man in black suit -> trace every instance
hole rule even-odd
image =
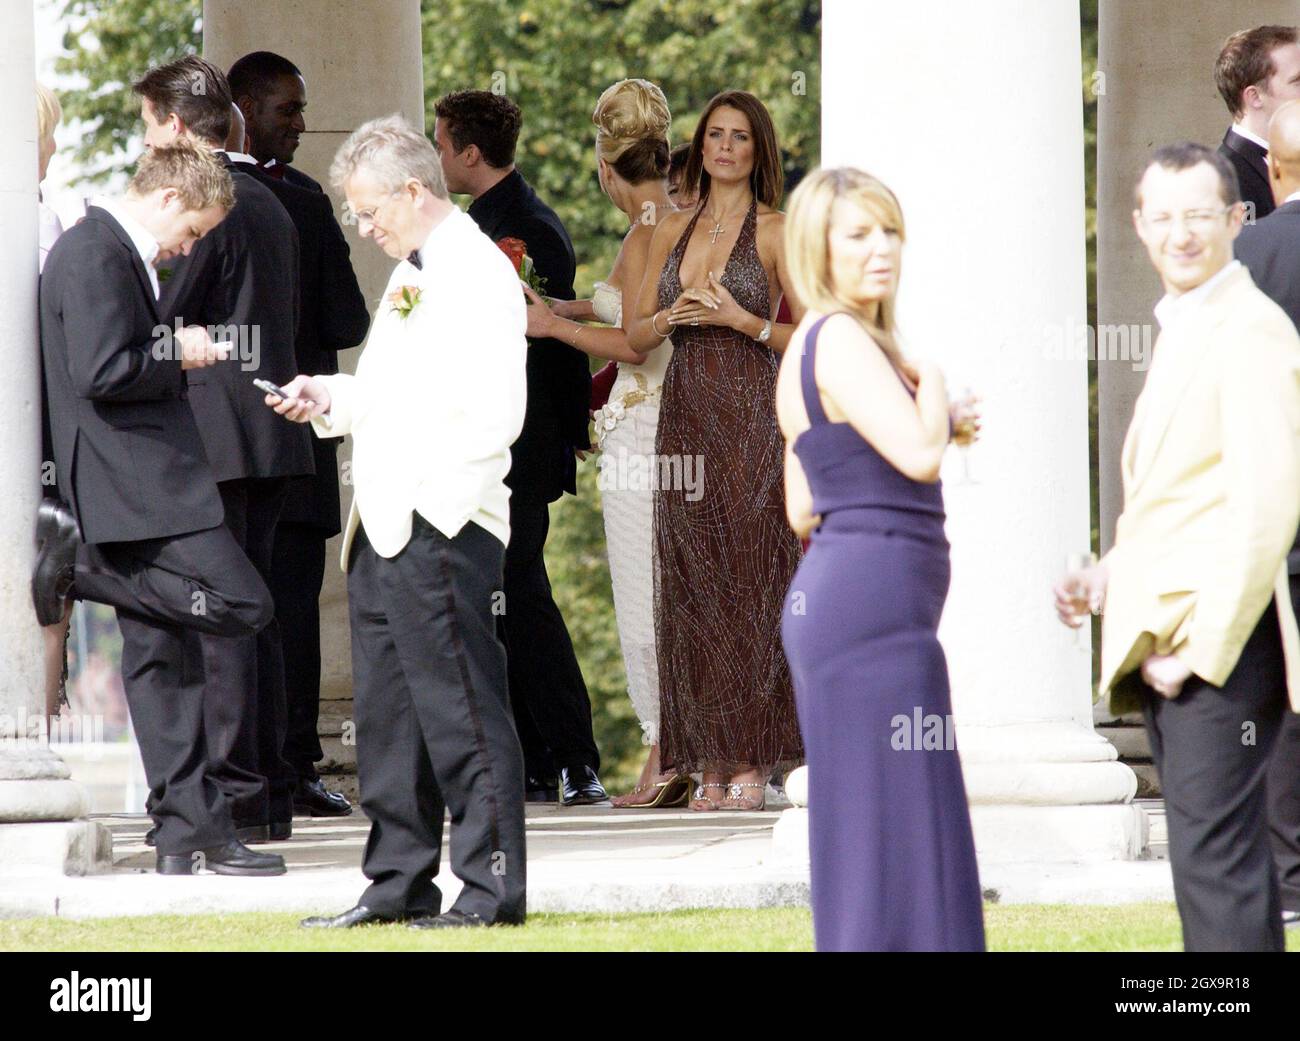
[[[280,874],[286,870],[281,857],[250,852],[238,842],[227,802],[211,774],[204,738],[205,702],[228,692],[205,688],[200,635],[250,638],[271,619],[272,602],[265,584],[222,522],[223,508],[194,415],[186,402],[188,375],[232,364],[202,328],[172,328],[160,321],[155,260],[185,253],[223,220],[235,201],[229,175],[210,153],[181,141],[142,156],[124,199],[94,199],[84,219],[60,238],[49,254],[40,285],[41,342],[58,491],[71,510],[49,499],[41,506],[33,596],[42,625],[59,621],[71,596],[115,606],[123,638],[122,677],[150,788],[160,874],[190,874],[205,867],[226,874]]]
[[[523,433],[511,448],[512,466],[506,481],[511,490],[511,537],[506,553],[504,577],[505,605],[498,622],[507,653],[510,693],[525,760],[529,798],[552,798],[558,766],[561,797],[566,804],[592,804],[608,799],[598,777],[599,755],[593,736],[589,698],[566,626],[552,595],[543,555],[549,524],[549,504],[565,492],[576,493],[576,452],[589,447],[590,368],[585,354],[559,341],[532,339],[527,360],[528,401]],[[543,203],[513,165],[521,121],[520,109],[504,95],[465,89],[445,96],[436,103],[435,140],[450,191],[474,197],[468,214],[494,242],[513,237],[524,242],[548,297],[572,300],[575,260],[572,245],[557,215]]]
[[[1269,172],[1277,208],[1268,218],[1251,227],[1245,227],[1236,242],[1236,256],[1248,269],[1257,286],[1284,310],[1300,330],[1300,100],[1283,104],[1275,113],[1269,127]],[[1267,781],[1268,809],[1272,850],[1277,869],[1284,922],[1291,928],[1300,927],[1300,714],[1286,710],[1271,761]],[[1300,616],[1300,532],[1287,560],[1293,607]]]
[[[1243,200],[1246,204],[1245,226],[1271,213],[1275,206],[1267,166],[1269,121],[1279,105],[1300,97],[1300,34],[1293,26],[1260,26],[1231,35],[1222,48],[1215,67],[1216,85],[1234,120],[1217,151],[1234,166]]]
[[[234,156],[236,168],[260,179],[279,199],[297,228],[299,239],[300,308],[295,351],[298,372],[330,375],[338,372],[337,351],[359,345],[370,326],[368,309],[351,264],[349,248],[326,195],[315,181],[289,166],[305,128],[306,86],[299,69],[286,59],[270,52],[254,52],[234,63],[228,76],[232,94],[242,118],[250,155]],[[352,812],[343,795],[326,790],[314,765],[323,757],[318,735],[321,665],[319,596],[323,582],[327,540],[342,530],[337,452],[341,439],[313,437],[315,475],[291,479],[273,546],[270,581],[283,645],[288,721],[283,757],[295,773],[294,812],[316,816],[340,816]]]
[[[224,73],[198,56],[189,56],[148,72],[133,88],[140,95],[146,145],[158,146],[183,136],[218,152],[233,178],[236,204],[229,218],[188,256],[177,261],[163,290],[161,309],[165,319],[225,327],[239,342],[240,364],[221,367],[191,387],[190,399],[224,503],[226,524],[268,584],[274,537],[289,478],[314,472],[313,456],[308,432],[267,413],[255,377],[280,384],[294,376],[298,297],[299,241],[292,220],[273,193],[255,178],[235,168],[223,150],[230,123],[232,102]],[[208,685],[242,693],[245,709],[223,717],[214,708],[236,704],[236,695],[211,699],[206,724],[214,771],[231,802],[236,826],[248,841],[289,838],[295,777],[281,756],[287,724],[281,639],[274,620],[254,639],[205,636],[203,648]]]

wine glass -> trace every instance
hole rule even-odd
[[[961,480],[955,483],[959,486],[975,485],[979,483],[977,479],[973,478],[970,470],[969,453],[976,437],[978,416],[973,405],[978,399],[972,387],[967,385],[962,387],[958,396],[952,402],[957,406],[953,426],[953,440],[960,450],[961,454],[963,475]]]
[[[1079,626],[1074,629],[1075,646],[1080,649],[1084,649],[1088,646],[1084,639],[1086,620],[1093,613],[1089,598],[1089,591],[1086,585],[1077,581],[1069,589],[1073,596],[1074,606],[1073,616],[1077,619],[1084,619]],[[1067,554],[1065,567],[1067,576],[1089,569],[1098,563],[1098,557],[1094,552]]]

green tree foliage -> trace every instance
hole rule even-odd
[[[663,88],[673,114],[671,143],[689,140],[705,104],[716,92],[734,88],[750,90],[765,102],[774,119],[790,188],[817,159],[819,150],[820,88],[820,3],[799,0],[476,0],[449,0],[424,7],[426,126],[432,129],[436,98],[462,87],[504,92],[519,104],[525,117],[516,161],[522,172],[564,220],[579,256],[578,292],[582,293],[609,271],[627,222],[603,197],[596,180],[592,111],[602,90],[627,76],[649,79]]]
[[[63,38],[64,55],[55,61],[58,74],[84,77],[87,86],[59,94],[66,121],[82,121],[82,136],[75,148],[75,156],[92,180],[101,180],[130,165],[135,156],[121,156],[133,136],[140,134],[139,101],[128,88],[149,68],[200,50],[202,0],[67,0],[61,12],[64,23],[70,26]]]

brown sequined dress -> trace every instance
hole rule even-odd
[[[728,327],[676,327],[672,334],[674,352],[664,380],[656,445],[660,481],[655,496],[655,620],[661,705],[660,753],[665,766],[685,771],[787,768],[803,759],[789,670],[780,639],[783,601],[800,557],[800,547],[785,518],[783,486],[783,442],[775,419],[774,394],[779,360],[771,349]],[[741,307],[765,319],[771,314],[767,276],[756,249],[757,206],[752,203],[720,280]],[[667,260],[658,284],[659,307],[670,307],[681,293],[680,264],[700,213],[696,214]],[[693,460],[697,487],[662,480],[678,464],[686,475]]]

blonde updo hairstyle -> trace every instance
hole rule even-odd
[[[905,241],[905,228],[901,208],[894,193],[879,179],[857,168],[843,167],[813,170],[800,183],[791,196],[784,228],[785,250],[793,292],[806,309],[825,314],[844,312],[853,314],[896,366],[904,363],[897,341],[895,319],[896,291],[880,302],[874,318],[870,319],[854,304],[838,294],[833,283],[829,235],[834,204],[840,200],[852,203],[885,229],[897,233],[901,241]]]
[[[611,85],[600,96],[592,116],[597,131],[596,140],[598,156],[609,164],[621,178],[633,185],[666,177],[671,162],[667,137],[672,117],[665,96],[657,85],[642,79],[625,79]]]

